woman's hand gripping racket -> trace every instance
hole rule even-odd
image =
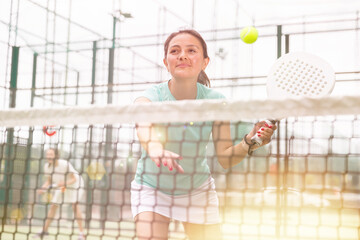
[[[51,184],[45,188],[40,189],[36,192],[40,195],[44,193],[49,190],[54,189],[60,189],[62,193],[64,193],[66,189],[66,187],[64,186],[59,187],[58,184]]]
[[[335,85],[335,73],[330,64],[321,58],[317,56],[304,52],[292,52],[294,53],[289,53],[282,56],[277,60],[270,70],[267,80],[267,92],[268,98],[277,99],[282,99],[298,97],[320,97],[330,95]],[[260,146],[262,143],[262,139],[255,134],[251,139],[252,143]],[[272,119],[265,120],[268,125],[275,125],[278,120]]]

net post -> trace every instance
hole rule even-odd
[[[12,49],[12,58],[11,69],[10,88],[10,98],[9,107],[11,108],[15,108],[16,104],[16,98],[17,82],[18,70],[19,52],[20,47],[13,46]]]
[[[29,136],[27,140],[26,149],[26,157],[25,159],[26,163],[25,170],[24,183],[25,191],[24,189],[25,194],[23,196],[23,203],[27,203],[29,199],[30,191],[30,177],[31,157],[33,140],[33,136],[34,128],[31,126],[29,126]],[[30,107],[32,108],[34,105],[36,83],[37,63],[38,53],[35,52],[33,55],[33,59],[32,80],[32,84],[30,100]],[[29,206],[27,210],[32,212],[32,211]],[[31,214],[26,214],[30,217],[33,217],[29,215]]]
[[[289,53],[289,42],[290,38],[289,40],[289,34],[285,34],[285,53]]]
[[[14,155],[13,144],[14,132],[14,128],[7,128],[7,138],[5,150],[5,156],[4,160],[5,160],[4,178],[1,184],[1,188],[2,187],[1,191],[4,191],[3,198],[4,201],[2,219],[2,228],[3,230],[7,220],[7,213],[9,205],[12,201],[11,190],[11,175],[13,171],[13,162],[12,156]],[[20,47],[14,46],[12,48],[11,77],[10,75],[10,91],[9,108],[16,108],[16,96],[17,84],[18,68]],[[0,237],[1,239],[1,232]]]
[[[34,129],[33,127],[29,127],[29,136],[27,140],[26,148],[25,167],[24,175],[25,173],[23,186],[25,187],[23,196],[22,201],[23,199],[23,204],[27,203],[29,204],[27,208],[27,216],[32,218],[32,207],[34,203],[33,202],[29,202],[30,189],[31,173],[31,158],[33,142],[33,135]],[[29,213],[30,210],[31,216]]]
[[[97,46],[97,41],[93,41],[93,45],[92,54],[93,55],[92,60],[92,70],[91,81],[92,93],[92,97],[91,104],[94,104],[95,102],[95,84],[96,70]]]
[[[38,53],[34,53],[33,56],[33,61],[32,78],[32,82],[31,95],[30,106],[33,107],[34,105],[35,92],[36,86],[36,79],[37,67],[37,63]]]
[[[109,51],[109,59],[108,76],[108,90],[107,103],[110,104],[112,103],[113,87],[113,82],[114,64],[114,54],[115,50],[114,48],[110,48]]]
[[[89,190],[92,189],[91,182],[91,181],[88,176],[85,180],[85,186],[87,194],[86,195],[86,200],[85,221],[85,229],[89,229],[90,225],[91,213],[91,205],[93,197],[92,194],[94,192]],[[97,41],[93,41],[92,55],[92,66],[91,85],[92,89],[91,98],[91,105],[95,104],[95,96],[96,72],[97,50]],[[92,155],[92,151],[93,129],[93,125],[89,125],[89,143],[88,156],[88,160],[89,164],[91,161]]]
[[[108,79],[107,101],[107,104],[111,104],[113,99],[112,100],[113,92],[113,84],[114,62],[114,58],[115,48],[110,48],[109,51],[109,58]],[[105,161],[103,161],[103,163],[107,163],[109,156],[109,152],[111,152],[112,132],[112,125],[107,124],[105,127],[106,128],[105,145],[105,150],[104,157]],[[107,210],[105,206],[106,206],[108,201],[108,197],[104,194],[102,194],[101,199],[101,206],[102,210],[100,212],[100,218],[102,219],[106,219],[106,214]],[[102,183],[101,186],[103,189],[107,189],[108,184],[108,180],[107,175],[104,175],[102,179],[101,178]],[[104,231],[105,227],[105,221],[101,221],[101,227]]]
[[[280,169],[281,171],[280,164],[280,123],[279,121],[277,131],[276,146],[277,150],[276,157],[276,168],[277,172],[276,179],[276,231],[276,235],[277,239],[280,239],[281,233],[281,216],[282,212],[281,205],[281,197],[282,197],[280,189],[281,188],[280,175]],[[280,58],[282,54],[282,25],[278,25],[277,28],[277,58]]]
[[[284,169],[282,181],[283,187],[284,205],[287,206],[287,196],[288,184],[287,180],[289,171],[289,147],[288,128],[288,120],[286,117],[284,124],[284,132],[285,130],[284,137]],[[289,41],[289,34],[285,34],[285,52],[286,54],[289,53],[290,42]],[[284,208],[284,215],[282,216],[287,216],[288,213],[287,208]],[[285,231],[287,229],[285,225]],[[285,224],[287,224],[286,222],[285,220]]]
[[[282,53],[282,25],[278,25],[277,28],[277,58],[281,57]]]
[[[115,47],[116,33],[116,25],[117,19],[114,15],[113,17],[113,27],[112,31],[113,30],[112,45],[112,49],[116,48]]]

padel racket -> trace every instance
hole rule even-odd
[[[283,99],[297,97],[323,97],[331,94],[335,84],[335,73],[331,65],[321,58],[315,55],[304,52],[292,52],[284,55],[277,59],[273,66],[271,68],[267,78],[267,92],[268,98],[275,99]],[[262,140],[256,135],[252,137],[251,141],[257,145],[262,145]],[[267,119],[266,121],[268,125],[273,125],[279,120]]]
[[[47,190],[54,189],[59,189],[62,191],[60,192],[65,192],[66,188],[65,186],[60,187],[56,184],[52,184],[50,185],[46,188]]]

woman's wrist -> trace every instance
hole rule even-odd
[[[246,135],[244,136],[242,141],[244,146],[245,146],[245,149],[247,149],[248,156],[249,154],[250,156],[255,149],[254,146],[255,148],[255,143],[252,142],[250,136],[249,138],[248,134],[244,134]],[[249,139],[250,137],[250,141]]]

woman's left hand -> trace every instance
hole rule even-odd
[[[268,144],[271,140],[271,138],[274,132],[277,128],[276,124],[270,125],[265,121],[261,121],[257,123],[256,123],[254,127],[250,133],[246,136],[246,141],[250,143],[251,142],[251,138],[256,135],[262,140],[262,144],[259,146],[262,146]]]

